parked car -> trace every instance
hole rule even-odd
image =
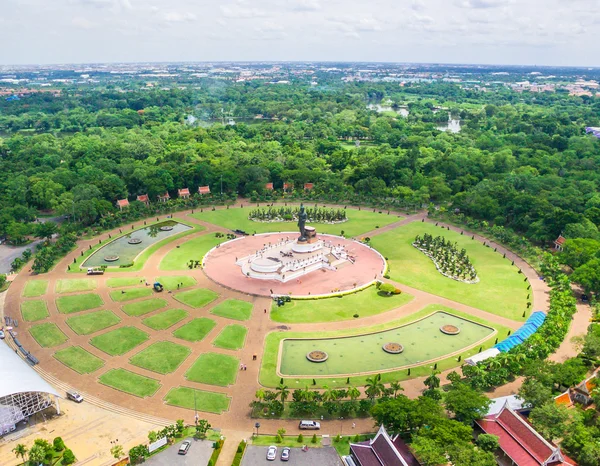
[[[67,398],[78,403],[80,403],[85,400],[83,398],[78,392],[74,391],[68,391],[67,394]]]
[[[276,459],[277,455],[277,447],[275,446],[269,446],[267,453],[266,458],[268,461],[273,461]]]
[[[5,335],[3,331],[1,329],[0,332],[0,339],[4,339],[5,337]]]
[[[320,423],[315,421],[302,420],[299,424],[299,429],[310,430],[319,430],[320,428]]]
[[[88,268],[87,271],[87,275],[102,275],[104,274],[104,270],[100,268]]]
[[[191,442],[187,440],[181,444],[181,445],[178,451],[178,454],[181,455],[186,455],[190,448],[191,444]]]
[[[280,456],[281,461],[289,461],[290,457],[290,452],[291,452],[290,448],[286,447],[284,449],[283,447],[281,454],[281,458]]]

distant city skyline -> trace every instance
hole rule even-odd
[[[35,0],[4,0],[0,23],[0,39],[6,46],[0,56],[0,65],[27,64],[240,61],[318,61],[563,66],[599,67],[600,58],[591,47],[600,40],[600,13],[594,0],[546,0],[375,0],[367,2],[348,0],[225,0],[218,2],[203,0]]]

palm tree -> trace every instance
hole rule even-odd
[[[425,379],[424,384],[428,389],[436,389],[440,387],[440,380],[438,376],[437,378],[438,371],[433,371],[430,376],[429,376]]]
[[[256,391],[255,396],[259,402],[263,402],[263,401],[265,397],[265,390],[262,388],[261,388]]]
[[[355,387],[349,387],[347,391],[347,396],[353,401],[357,399],[359,397],[361,393],[359,389]]]
[[[377,375],[366,379],[365,390],[366,395],[372,400],[382,393],[385,387],[381,381],[381,374]]]
[[[325,385],[324,388],[323,386],[324,392],[322,393],[322,397],[323,401],[333,401],[335,398],[335,394],[333,393],[333,389],[332,389]]]
[[[27,451],[28,451],[25,445],[21,444],[17,444],[13,450],[12,450],[19,459],[19,456],[24,463],[25,456],[27,455]]]
[[[288,386],[281,384],[280,383],[276,389],[278,393],[281,403],[284,404],[289,395],[289,393]]]
[[[394,398],[397,398],[398,392],[403,391],[404,391],[403,386],[402,388],[401,384],[397,381],[390,383],[390,388],[392,391]]]

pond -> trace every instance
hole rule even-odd
[[[166,221],[139,229],[118,238],[106,244],[100,248],[84,261],[81,267],[116,266],[133,263],[135,259],[139,254],[150,246],[166,238],[188,230],[193,228],[178,222],[172,221]],[[115,260],[105,260],[105,258],[112,258],[119,258]],[[165,230],[160,229],[165,226]]]
[[[447,123],[443,124],[438,124],[436,128],[437,129],[441,131],[445,131],[453,133],[459,133],[461,130],[461,121],[458,119],[454,119],[450,118]]]
[[[350,375],[358,373],[391,370],[402,367],[416,365],[454,353],[483,341],[496,331],[491,328],[444,312],[438,311],[424,318],[397,328],[381,332],[349,337],[312,339],[284,339],[281,348],[282,353],[279,371],[282,376],[307,376],[324,377],[340,375]],[[317,363],[308,361],[307,354],[312,351],[325,351],[328,357],[324,362]],[[398,354],[390,354],[381,348],[389,342],[402,344],[404,350]],[[456,326],[461,331],[456,335],[445,334],[439,329],[446,325]]]
[[[405,118],[409,116],[410,113],[407,106],[401,106],[394,109],[392,106],[372,103],[367,105],[367,109],[376,111],[379,113],[390,112],[394,112],[401,116]]]

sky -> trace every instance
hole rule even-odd
[[[120,62],[235,61],[371,61],[396,62],[600,66],[600,57],[596,47],[600,42],[600,11],[597,0],[0,0],[0,64],[38,64]]]

